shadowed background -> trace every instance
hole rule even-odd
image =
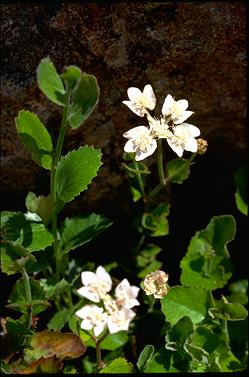
[[[117,259],[119,263],[129,264],[130,253],[136,239],[131,222],[135,206],[130,199],[127,180],[121,168],[124,143],[123,133],[134,126],[145,124],[144,119],[138,117],[121,103],[127,98],[127,87],[134,86],[142,89],[147,83],[152,85],[157,99],[156,112],[159,116],[164,98],[169,93],[177,99],[186,98],[189,102],[189,109],[195,112],[189,121],[200,128],[202,137],[208,140],[209,145],[207,154],[197,157],[189,179],[181,185],[173,185],[171,209],[169,220],[171,234],[159,242],[163,249],[160,258],[172,279],[170,283],[177,283],[180,270],[178,266],[191,237],[197,230],[205,228],[213,215],[234,214],[237,224],[236,240],[229,247],[236,274],[241,278],[247,276],[243,261],[247,246],[246,218],[237,210],[234,199],[234,173],[246,157],[246,42],[245,5],[241,2],[169,2],[104,4],[82,3],[62,4],[1,4],[2,17],[1,148],[1,206],[3,210],[25,210],[24,201],[29,190],[39,194],[49,193],[49,175],[32,161],[29,154],[21,144],[16,131],[14,119],[22,108],[35,112],[45,124],[55,140],[59,132],[60,109],[48,101],[38,88],[36,80],[36,69],[41,59],[49,55],[60,74],[66,65],[77,65],[86,73],[96,75],[100,88],[100,101],[94,112],[79,129],[70,131],[65,140],[63,154],[72,149],[87,144],[102,149],[103,163],[98,175],[87,192],[83,192],[74,202],[66,206],[62,216],[93,212],[102,213],[114,221],[113,226],[84,247],[84,260],[93,259],[98,265]],[[167,159],[176,158],[173,152],[167,149]],[[147,161],[153,163],[154,156]]]

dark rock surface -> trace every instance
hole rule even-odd
[[[86,210],[101,211],[114,218],[127,211],[128,195],[126,181],[121,168],[124,140],[122,134],[135,125],[143,124],[143,120],[132,113],[121,102],[127,98],[126,91],[131,85],[141,88],[151,82],[157,98],[156,112],[159,116],[164,97],[170,92],[176,99],[185,98],[189,101],[189,109],[195,112],[190,121],[201,129],[203,138],[207,139],[209,144],[208,153],[198,159],[188,182],[176,187],[173,198],[172,221],[174,225],[174,210],[178,215],[178,225],[179,229],[189,222],[188,210],[192,212],[194,227],[198,216],[200,226],[205,227],[212,215],[235,211],[233,199],[234,188],[233,177],[234,172],[246,156],[246,42],[245,5],[241,2],[160,2],[132,3],[82,3],[47,4],[23,3],[1,4],[2,24],[1,142],[2,146],[2,209],[23,209],[23,200],[30,189],[38,194],[48,191],[48,178],[45,172],[38,168],[29,158],[29,154],[18,140],[14,119],[22,108],[36,112],[56,138],[58,131],[60,115],[57,107],[51,104],[37,88],[36,69],[41,59],[49,55],[60,73],[66,65],[76,64],[84,71],[97,77],[100,88],[100,100],[97,108],[84,125],[69,134],[66,140],[64,152],[80,145],[89,144],[102,149],[104,164],[89,191],[83,194],[73,203],[68,206],[68,211],[79,213]],[[177,157],[169,151],[169,157]]]

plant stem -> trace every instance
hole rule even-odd
[[[104,339],[105,339],[109,332],[107,331],[106,330],[101,338],[100,338],[95,341],[96,347],[96,353],[97,369],[99,370],[103,368],[104,367],[104,363],[102,362],[101,355],[101,344]]]
[[[67,104],[63,111],[63,115],[61,125],[60,131],[56,146],[51,168],[50,187],[51,196],[52,214],[52,232],[54,240],[53,242],[53,246],[56,263],[56,269],[55,271],[56,281],[60,281],[60,252],[58,239],[57,222],[56,198],[56,182],[55,177],[56,169],[58,162],[60,158],[67,127],[67,122],[69,103],[69,94],[67,97]]]
[[[31,291],[30,280],[25,268],[23,266],[22,272],[24,284],[27,301],[29,305],[27,307],[27,327],[29,330],[32,324],[32,317],[33,313],[32,300],[32,295]]]
[[[222,329],[225,336],[226,343],[229,344],[230,342],[228,331],[227,322],[227,320],[222,320]]]
[[[162,139],[158,139],[157,159],[158,171],[160,184],[162,185],[166,185],[166,182],[164,174],[163,163],[162,146]]]
[[[144,202],[146,202],[146,198],[144,185],[143,180],[141,174],[139,170],[139,166],[137,161],[134,161],[134,164],[135,168],[138,181],[139,187],[143,197]]]

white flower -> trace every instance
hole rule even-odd
[[[149,156],[153,154],[157,147],[157,143],[155,139],[151,136],[150,131],[147,127],[143,126],[139,126],[134,128],[133,128],[123,134],[124,137],[129,139],[126,143],[124,147],[124,151],[130,153],[136,152],[135,153],[135,160],[138,161],[142,160]]]
[[[185,111],[188,107],[188,101],[185,99],[180,100],[176,101],[173,98],[170,94],[168,94],[165,99],[162,109],[162,112],[163,116],[171,116],[171,118],[174,124],[179,124],[185,121],[188,117],[192,115],[194,113],[191,111]]]
[[[173,135],[171,131],[170,132],[169,127],[167,123],[163,117],[159,118],[161,119],[157,119],[150,117],[148,119],[150,127],[151,135],[151,136],[159,138],[167,138],[172,136]]]
[[[147,111],[146,109],[152,110],[155,108],[156,102],[155,94],[154,93],[151,85],[147,84],[144,88],[142,93],[138,88],[134,87],[130,87],[127,91],[128,97],[130,101],[122,101],[125,105],[129,107],[133,112],[139,116],[143,117]]]
[[[135,316],[135,312],[130,309],[123,308],[120,310],[114,310],[108,317],[108,328],[111,334],[115,333],[122,330],[128,331],[129,325],[131,321],[134,317]]]
[[[102,266],[99,266],[96,271],[96,273],[89,271],[82,272],[81,275],[82,282],[84,286],[78,289],[77,292],[82,296],[94,302],[100,302],[106,295],[111,289],[112,287],[112,281],[110,276]]]
[[[104,309],[99,307],[96,305],[87,305],[74,313],[83,320],[81,323],[81,328],[85,330],[89,330],[93,329],[94,334],[95,336],[99,336],[107,326],[108,316],[106,312],[104,312]]]
[[[184,150],[193,152],[197,152],[198,147],[197,140],[194,138],[199,136],[200,134],[200,130],[195,126],[187,123],[183,123],[183,124],[175,126],[173,129],[174,136],[167,138],[167,141],[169,145],[180,158],[183,154]]]
[[[115,296],[117,300],[118,305],[127,309],[130,309],[135,306],[140,305],[139,301],[136,298],[140,289],[140,288],[135,286],[131,286],[128,280],[127,279],[123,279],[117,286],[115,290]]]

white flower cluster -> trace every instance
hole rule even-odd
[[[81,328],[87,330],[93,330],[94,335],[98,337],[107,327],[110,333],[115,333],[122,330],[128,330],[129,325],[136,313],[131,309],[135,306],[140,305],[136,298],[140,288],[135,286],[131,286],[127,279],[124,279],[115,287],[114,298],[108,293],[112,288],[112,281],[110,276],[102,266],[100,266],[96,269],[96,273],[89,271],[82,272],[81,275],[83,286],[77,290],[79,294],[93,302],[102,304],[102,306],[92,304],[86,305],[75,313],[78,317],[82,319]]]
[[[146,85],[142,93],[137,87],[130,87],[127,91],[129,101],[121,101],[127,106],[137,115],[142,117],[146,114],[149,124],[149,128],[142,125],[131,129],[123,134],[125,138],[129,139],[124,146],[124,151],[130,153],[135,153],[135,160],[140,161],[153,154],[157,147],[157,139],[166,138],[169,145],[178,156],[181,157],[184,150],[193,152],[197,152],[197,141],[195,138],[200,135],[200,130],[195,126],[190,123],[182,123],[194,113],[187,110],[188,106],[188,101],[185,99],[175,101],[173,97],[169,94],[165,98],[162,108],[162,114],[159,120],[151,116],[148,110],[154,110],[156,103],[156,98],[151,85]]]

